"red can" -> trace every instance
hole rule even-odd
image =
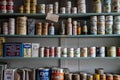
[[[44,52],[44,57],[49,57],[49,47],[45,47]]]
[[[14,7],[10,5],[7,5],[7,12],[9,13],[13,13],[14,11]]]
[[[0,8],[0,12],[2,13],[6,13],[7,12],[6,7],[5,5],[1,5]]]
[[[54,51],[55,48],[54,47],[50,47],[49,53],[49,57],[54,57],[55,53],[55,49]]]
[[[120,57],[120,47],[118,47],[117,50],[117,56]]]

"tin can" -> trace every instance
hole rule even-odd
[[[97,33],[97,16],[91,16],[90,19],[90,26],[91,24],[90,29],[90,33],[96,35]]]
[[[68,57],[74,57],[74,48],[68,48]]]
[[[36,4],[30,4],[30,13],[36,13]]]
[[[37,69],[37,80],[50,80],[50,69],[46,68],[41,68]]]
[[[113,16],[110,15],[105,17],[106,24],[110,24],[113,25]]]
[[[87,0],[78,0],[77,3],[79,4],[84,3],[85,5],[86,1]]]
[[[72,11],[70,11],[74,14],[77,14],[77,7],[72,7]]]
[[[96,57],[96,47],[89,47],[88,50],[88,57]]]
[[[38,4],[37,7],[37,11],[38,13],[42,13],[45,14],[45,4]]]
[[[39,56],[43,58],[44,56],[45,51],[44,53],[45,49],[44,47],[40,47],[39,50]]]
[[[55,57],[55,47],[50,47],[50,51],[49,49],[50,53],[49,51],[49,57]]]
[[[72,74],[72,80],[80,80],[80,78],[79,74]]]
[[[119,80],[120,79],[120,75],[115,74],[114,76],[113,74],[113,80]]]
[[[114,24],[116,25],[120,25],[120,16],[114,16]]]
[[[9,23],[5,22],[3,24],[3,34],[7,35],[8,33],[8,24]]]
[[[72,80],[72,73],[64,73],[64,80]]]
[[[48,35],[48,23],[44,23],[43,27],[41,28],[43,28],[42,31],[43,29],[42,34],[44,35]]]
[[[54,14],[58,14],[59,8],[59,3],[57,2],[54,3],[54,9],[53,7],[54,11]]]
[[[111,4],[112,0],[103,0],[103,4]]]
[[[30,3],[30,0],[24,0],[24,3]]]
[[[80,80],[87,80],[87,73],[85,72],[80,72]]]
[[[50,51],[49,47],[45,47],[44,52],[44,57],[49,57],[49,53]]]
[[[7,5],[9,5],[13,6],[14,5],[14,1],[12,0],[8,0],[7,3]]]
[[[120,1],[118,0],[113,0],[112,3],[112,12],[120,12]]]
[[[72,6],[71,1],[67,1],[66,6],[67,8],[71,8]]]
[[[94,74],[94,78],[93,76],[94,80],[100,80],[100,74]]]
[[[48,12],[46,13],[53,13],[53,4],[48,4]]]
[[[117,56],[120,57],[120,47],[118,47],[117,50]]]
[[[73,26],[72,26],[73,28],[72,33],[73,31],[73,35],[77,35],[77,21],[73,21]]]
[[[31,57],[32,55],[32,47],[31,43],[25,43],[23,44],[24,48],[23,46],[24,50],[24,57]]]
[[[36,35],[42,35],[42,24],[43,23],[40,22],[36,23]]]
[[[85,48],[81,48],[80,51],[81,54],[79,55],[82,57],[87,57],[88,55],[87,56],[88,52],[87,47],[83,47]]]
[[[97,35],[97,26],[95,26],[91,25],[90,29],[90,33],[94,35]]]
[[[103,46],[99,47],[97,47],[96,50],[96,57],[105,57],[105,47]]]
[[[101,3],[101,0],[94,0],[94,3]]]
[[[95,71],[96,74],[101,74],[99,75],[104,74],[104,69],[102,68],[96,68]]]
[[[87,80],[93,80],[93,75],[91,74],[87,74]]]
[[[61,49],[63,48],[59,47],[56,47],[55,50],[55,57],[61,57]]]
[[[30,13],[30,4],[25,4],[24,7],[24,13]]]
[[[100,76],[100,80],[106,80],[106,74],[101,74]]]
[[[111,74],[106,74],[106,80],[113,80],[113,75]]]
[[[114,25],[113,33],[116,34],[120,34],[120,24],[115,24],[117,25]]]
[[[4,6],[5,5],[0,5],[0,12],[3,13],[7,13],[6,5]]]
[[[66,8],[65,7],[61,7],[60,9],[60,13],[65,14],[66,12]]]
[[[0,3],[0,5],[2,5],[6,6],[7,5],[7,1],[5,0],[1,0]]]
[[[110,13],[111,11],[111,4],[104,4],[103,12]]]
[[[86,13],[86,4],[85,3],[82,3],[78,4],[78,13]]]
[[[10,35],[14,35],[15,33],[15,19],[13,18],[9,18],[8,29],[9,29],[8,32]]]
[[[67,23],[67,35],[72,35],[72,18],[68,18]]]
[[[62,68],[52,68],[51,73],[51,80],[64,80],[64,73]]]
[[[7,13],[14,13],[14,7],[10,5],[7,5]]]
[[[20,13],[24,13],[24,6],[22,5],[18,7],[18,12]]]
[[[67,57],[67,48],[62,48],[62,57]]]
[[[93,12],[97,13],[101,13],[102,11],[102,7],[101,3],[94,3],[93,8]]]
[[[105,33],[105,22],[100,22],[102,23],[98,23],[98,29],[97,30],[98,34],[104,35]]]
[[[74,57],[80,57],[80,48],[75,48],[74,51]]]
[[[70,14],[71,12],[71,8],[69,7],[64,8],[66,9],[66,13]]]
[[[116,57],[116,47],[114,46],[110,46],[112,47],[108,47],[107,52],[107,56],[110,57]]]
[[[33,3],[37,5],[37,0],[30,0],[30,3]]]

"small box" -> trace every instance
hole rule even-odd
[[[6,42],[8,43],[3,43],[3,56],[6,57],[23,57],[23,44],[19,42]]]
[[[24,48],[23,46],[24,50],[24,57],[31,57],[32,51],[32,47],[31,43],[23,43]]]
[[[6,69],[4,72],[4,80],[15,80],[15,71],[17,70],[13,69]]]
[[[39,43],[32,43],[32,57],[39,57],[39,47],[40,47]]]

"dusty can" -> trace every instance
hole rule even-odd
[[[108,47],[107,52],[107,56],[110,57],[116,57],[116,47],[114,46],[110,46],[112,47]]]
[[[72,11],[70,11],[74,14],[77,14],[77,7],[72,7]]]
[[[80,57],[80,48],[75,48],[74,51],[74,57]]]
[[[37,7],[37,12],[39,13],[43,13],[44,15],[45,11],[45,4],[38,4]]]
[[[88,51],[87,47],[83,47],[85,48],[81,48],[80,51],[80,56],[83,57],[87,57],[88,55],[87,56],[88,52]]]
[[[9,34],[14,35],[15,33],[15,19],[13,18],[9,18],[8,29],[9,29],[8,32]]]
[[[62,48],[62,57],[67,57],[67,48]]]
[[[48,13],[53,13],[53,4],[48,4]]]
[[[71,8],[70,7],[66,7],[66,9],[65,7],[66,13],[70,14],[71,12]]]
[[[49,51],[49,57],[55,57],[55,47],[50,47],[50,51],[49,49],[50,53]]]
[[[78,13],[86,13],[86,4],[85,3],[82,3],[78,4]]]
[[[112,12],[120,12],[120,1],[118,0],[112,0]]]
[[[44,57],[44,53],[45,49],[44,47],[40,47],[39,50],[39,56],[43,58]]]
[[[24,13],[24,6],[22,5],[18,7],[18,12],[20,13]]]
[[[61,57],[61,49],[63,48],[59,47],[56,47],[55,50],[55,57]]]
[[[106,80],[113,80],[113,75],[111,74],[106,74]]]

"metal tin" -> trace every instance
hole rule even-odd
[[[77,7],[72,7],[71,13],[72,12],[73,14],[77,14]]]
[[[97,13],[101,13],[102,11],[102,7],[101,3],[94,3],[93,7],[94,5],[93,10],[93,12]]]
[[[87,56],[88,52],[87,47],[83,47],[85,48],[81,48],[80,51],[80,56],[83,57],[87,57],[88,55]]]
[[[74,48],[68,48],[68,57],[74,57]]]
[[[36,35],[42,35],[42,24],[43,23],[40,22],[36,23]]]
[[[99,47],[97,47],[96,50],[96,57],[105,57],[105,47],[103,46]]]
[[[100,74],[94,74],[94,80],[100,80]]]
[[[37,7],[37,12],[39,13],[43,13],[44,15],[45,11],[45,4],[38,4]]]
[[[0,0],[0,5],[2,5],[6,6],[7,5],[7,1],[5,0]]]
[[[67,23],[67,35],[72,35],[72,18],[68,18]]]
[[[30,13],[36,13],[36,4],[30,4]]]
[[[106,80],[106,74],[101,74],[100,76],[100,80]]]
[[[60,3],[56,2],[54,4],[54,14],[58,14],[59,8],[59,4]]]
[[[86,1],[87,0],[78,0],[77,3],[78,4],[84,3],[85,5]]]
[[[49,47],[45,47],[44,52],[44,57],[49,57],[49,53],[50,51]]]
[[[118,0],[113,0],[112,3],[112,12],[120,12],[120,1]]]
[[[61,49],[63,48],[59,47],[56,47],[55,50],[55,57],[61,57]]]
[[[99,75],[104,74],[104,69],[102,68],[96,68],[95,71],[96,74],[101,74]]]
[[[61,7],[60,9],[60,13],[65,14],[66,12],[66,8],[65,7]]]
[[[98,29],[97,30],[98,34],[104,35],[105,33],[105,26],[104,22],[102,23],[103,22],[99,23],[98,24]]]
[[[80,3],[82,4],[78,4],[78,13],[86,13],[86,4],[84,3]]]
[[[75,48],[74,51],[74,57],[80,57],[80,48]]]
[[[106,74],[106,80],[113,80],[113,75],[111,74]]]
[[[66,6],[67,8],[71,8],[72,6],[71,1],[67,1]]]
[[[44,53],[45,49],[44,47],[40,47],[39,50],[39,56],[43,58],[44,57]]]
[[[93,75],[91,74],[87,74],[87,80],[93,80]]]
[[[18,7],[18,12],[20,13],[24,13],[24,6],[22,5]]]
[[[53,13],[53,4],[48,4],[48,12],[46,13]]]
[[[54,23],[51,23],[49,27],[49,32],[48,30],[49,34],[50,35],[55,35],[55,32]]]
[[[49,52],[50,50],[49,54],[49,57],[55,57],[55,47],[50,47]]]
[[[31,43],[23,43],[24,55],[24,57],[31,57],[32,55],[32,47]]]
[[[104,4],[103,12],[110,13],[111,11],[111,4]]]
[[[119,80],[120,79],[120,75],[115,74],[114,76],[113,74],[113,80]]]
[[[80,72],[80,80],[87,80],[87,73],[85,72]]]
[[[14,13],[14,7],[10,5],[7,5],[7,13]]]
[[[120,34],[120,24],[115,24],[114,26],[113,33],[116,34]]]
[[[90,29],[90,33],[96,35],[97,33],[97,16],[91,16],[90,19],[90,26],[91,24]]]
[[[24,13],[30,13],[30,4],[25,4],[24,7]]]
[[[114,24],[116,25],[120,25],[120,16],[114,16]]]
[[[7,5],[9,5],[13,6],[14,5],[14,1],[12,0],[8,0],[7,3]]]
[[[64,80],[72,80],[72,73],[65,73],[64,76]]]
[[[48,35],[48,23],[44,23],[43,27],[41,28],[43,28],[42,31],[43,29],[42,34],[44,35]]]
[[[103,4],[111,4],[112,0],[103,0]]]
[[[97,26],[95,26],[91,25],[90,29],[90,33],[94,35],[98,34],[97,33]]]
[[[117,50],[117,56],[120,57],[120,47],[118,47]]]
[[[6,6],[2,5],[0,5],[0,12],[3,13],[7,13],[7,11]]]
[[[71,12],[71,8],[69,7],[64,8],[66,9],[66,13],[70,14]]]
[[[37,69],[37,80],[50,80],[50,69],[46,68],[41,68]]]
[[[15,33],[15,19],[13,18],[9,18],[9,21],[8,26],[9,24],[8,29],[9,29],[8,32],[9,34],[14,35]]]
[[[110,46],[112,47],[108,47],[107,52],[107,56],[110,57],[116,57],[116,47],[114,46]]]
[[[89,47],[88,50],[88,57],[96,57],[96,47]]]
[[[7,35],[8,33],[8,24],[9,23],[5,22],[3,24],[3,34]]]
[[[72,27],[73,31],[72,29],[73,35],[77,35],[77,21],[73,21],[73,27],[72,25],[73,29]]]
[[[80,78],[79,74],[72,74],[72,80],[80,80]]]
[[[51,73],[51,80],[64,80],[64,73],[62,68],[52,68]]]
[[[62,48],[62,57],[67,57],[67,48]]]

